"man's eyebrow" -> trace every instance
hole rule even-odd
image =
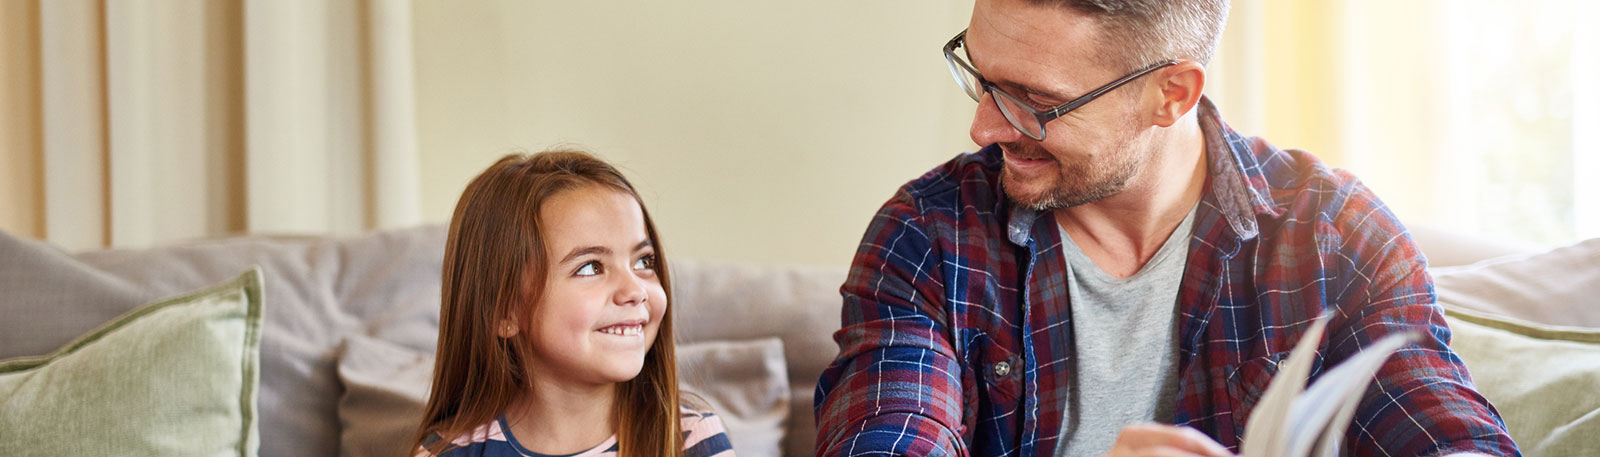
[[[1032,86],[1019,83],[1008,79],[998,78],[993,78],[986,74],[983,74],[983,78],[991,84],[1004,87],[1002,88],[1012,89],[1007,91],[1013,95],[1022,96],[1028,93],[1069,100],[1077,98],[1077,96],[1067,92],[1059,90],[1043,90],[1037,89]],[[972,55],[970,47],[963,46],[963,50],[974,69],[978,68],[978,61],[976,57]],[[1026,93],[1016,93],[1018,91]]]
[[[1030,86],[1008,81],[1000,81],[993,84],[1007,88],[1007,92],[1019,97],[1025,97],[1030,94],[1066,101],[1072,100],[1078,97],[1078,95],[1072,95],[1060,91],[1035,89]]]
[[[588,246],[573,249],[570,253],[563,257],[559,263],[565,263],[585,255],[594,254],[601,254],[599,255],[609,254],[611,250],[602,246]]]

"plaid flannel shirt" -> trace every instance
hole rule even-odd
[[[1226,127],[1209,101],[1202,99],[1199,116],[1205,137],[1208,174],[1189,244],[1189,256],[1177,299],[1179,354],[1175,423],[1198,429],[1237,452],[1248,417],[1277,369],[1312,320],[1329,310],[1334,315],[1318,353],[1312,379],[1386,334],[1415,330],[1423,337],[1392,355],[1368,387],[1345,437],[1345,454],[1367,456],[1416,456],[1472,451],[1495,455],[1519,455],[1496,411],[1473,387],[1465,365],[1447,346],[1450,337],[1421,253],[1395,216],[1349,172],[1331,169],[1306,152],[1278,149],[1258,138],[1246,138]],[[841,352],[821,377],[815,396],[818,456],[919,455],[1052,457],[1061,433],[1074,341],[1061,241],[1053,217],[1014,205],[1002,192],[999,176],[1003,163],[1001,150],[991,146],[960,156],[902,187],[878,212],[868,228],[843,287],[842,329],[834,335]]]

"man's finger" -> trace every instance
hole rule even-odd
[[[1117,440],[1117,446],[1130,450],[1134,450],[1136,455],[1144,455],[1146,451],[1164,447],[1178,450],[1184,453],[1206,457],[1233,457],[1232,453],[1205,434],[1192,428],[1155,423],[1141,423],[1127,426],[1123,428]]]
[[[1140,449],[1134,453],[1134,457],[1208,457],[1202,454],[1199,454],[1175,447],[1169,446],[1154,446],[1149,448]]]
[[[1198,430],[1187,426],[1179,427],[1181,435],[1187,440],[1181,448],[1208,457],[1234,457],[1233,453],[1209,436]]]

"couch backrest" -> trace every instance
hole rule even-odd
[[[680,341],[741,340],[777,336],[783,340],[791,391],[790,415],[783,446],[785,456],[812,456],[816,431],[812,410],[812,399],[820,373],[838,353],[831,336],[840,326],[841,299],[838,291],[847,271],[846,267],[763,266],[729,263],[674,261],[676,325]]]
[[[0,233],[0,315],[0,358],[45,354],[140,304],[198,289],[232,277],[258,264],[265,273],[260,388],[260,456],[338,456],[340,428],[336,409],[341,389],[334,362],[345,335],[372,334],[414,350],[432,352],[437,336],[439,279],[445,233],[442,226],[428,226],[346,238],[253,236],[200,241],[140,250],[107,250],[70,254],[47,244]]]

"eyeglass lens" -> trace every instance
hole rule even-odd
[[[947,57],[947,64],[958,84],[973,100],[981,103],[983,92],[989,92],[993,97],[998,108],[1011,125],[1023,133],[1038,140],[1042,137],[1042,128],[1034,111],[1004,92],[997,90],[991,90],[983,84],[980,78],[971,68],[959,61],[959,57],[953,55]]]

